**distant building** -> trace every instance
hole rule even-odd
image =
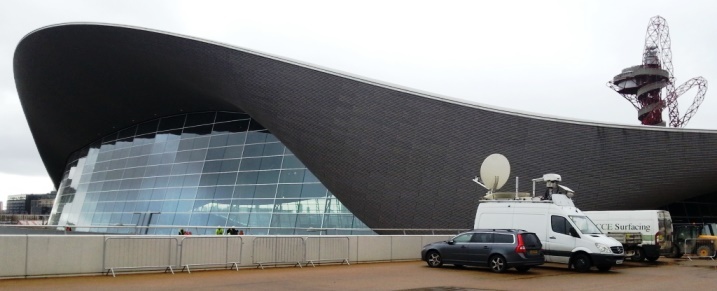
[[[0,201],[0,214],[3,213],[4,213],[3,203],[4,202]]]
[[[8,197],[6,214],[23,214],[46,215],[50,214],[56,195],[56,190],[46,194],[27,194],[9,195]]]

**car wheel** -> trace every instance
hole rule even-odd
[[[714,252],[712,246],[708,245],[701,245],[703,246],[699,246],[696,251],[696,254],[701,257],[710,257],[714,256]]]
[[[645,258],[648,260],[646,261],[653,262],[654,262],[659,259],[659,256],[649,256]]]
[[[503,272],[507,269],[507,265],[504,257],[500,255],[494,255],[490,257],[489,262],[489,266],[493,272],[499,273]]]
[[[639,248],[635,250],[635,253],[631,258],[632,261],[641,262],[645,260],[645,254],[643,249],[641,248]]]
[[[426,256],[426,261],[429,267],[440,267],[444,264],[443,263],[442,257],[439,252],[435,251],[430,251]]]
[[[518,272],[527,272],[532,267],[526,266],[519,266],[515,267]]]
[[[602,272],[606,272],[610,270],[612,266],[613,265],[599,265],[598,264],[597,269]]]
[[[587,254],[581,253],[575,254],[572,260],[572,265],[575,270],[579,272],[586,272],[590,271],[591,263],[590,259]]]

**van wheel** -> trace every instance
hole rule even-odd
[[[440,267],[443,265],[442,256],[436,251],[430,251],[426,256],[426,261],[429,267]]]
[[[634,255],[631,258],[632,261],[641,262],[645,260],[645,254],[643,249],[641,248],[637,248],[635,251]]]
[[[599,265],[598,264],[597,269],[602,272],[606,272],[610,270],[612,266],[613,265]]]
[[[507,268],[505,258],[500,255],[494,255],[490,257],[489,262],[489,266],[493,272],[499,273],[504,272]]]
[[[588,272],[590,269],[592,264],[591,263],[590,259],[587,254],[581,253],[575,254],[572,260],[572,265],[574,269],[578,272]]]
[[[702,245],[698,247],[696,251],[696,254],[701,257],[710,257],[714,256],[714,251],[711,245]]]
[[[682,254],[681,254],[678,246],[674,246],[671,248],[670,257],[673,258],[678,258],[682,257]]]

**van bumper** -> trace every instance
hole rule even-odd
[[[595,253],[591,254],[590,253],[592,261],[594,265],[611,265],[622,264],[624,260],[624,255],[601,254],[593,254]]]

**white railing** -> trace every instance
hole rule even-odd
[[[405,235],[333,236],[320,235],[306,236],[222,236],[216,235],[196,236],[90,235],[0,235],[0,278],[61,276],[91,274],[115,274],[119,271],[149,272],[172,271],[180,267],[184,269],[209,269],[211,265],[237,269],[249,267],[263,267],[273,264],[313,265],[327,263],[361,263],[365,262],[419,260],[422,245],[432,242],[450,239],[451,235]]]

